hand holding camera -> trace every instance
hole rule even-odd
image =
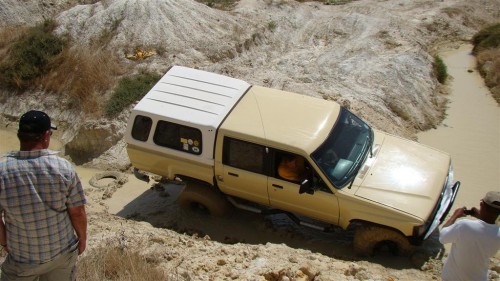
[[[469,216],[474,214],[474,210],[472,209],[467,209],[465,208],[464,210],[464,214],[466,215],[470,215]]]
[[[465,206],[464,209],[464,215],[469,216],[476,216],[477,213],[478,215],[478,210],[474,207],[470,209],[467,209]]]

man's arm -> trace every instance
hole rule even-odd
[[[451,225],[455,223],[457,219],[465,216],[465,212],[464,214],[465,208],[463,207],[461,208],[457,208],[451,216],[446,222],[443,226],[443,228],[444,228]]]
[[[6,231],[5,224],[3,218],[4,213],[2,210],[0,213],[0,245],[5,248],[5,249],[8,253],[7,242]]]
[[[79,239],[79,254],[83,253],[86,247],[87,233],[87,217],[85,209],[85,205],[81,205],[76,207],[68,207],[67,210],[74,229]]]

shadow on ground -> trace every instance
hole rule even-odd
[[[444,252],[444,247],[438,242],[438,233],[433,233],[430,238],[417,248],[416,252],[410,257],[394,255],[387,251],[378,252],[372,257],[357,257],[352,250],[353,230],[344,230],[338,227],[333,227],[328,233],[295,224],[289,217],[283,214],[275,214],[266,216],[242,210],[236,209],[229,215],[224,217],[214,217],[191,210],[181,209],[176,200],[183,187],[181,185],[169,184],[159,185],[153,184],[151,188],[126,205],[116,215],[129,219],[148,222],[155,227],[169,229],[180,233],[202,237],[209,236],[211,240],[227,244],[245,243],[250,244],[264,244],[268,243],[285,244],[292,248],[310,250],[330,257],[347,261],[358,261],[363,260],[379,264],[385,267],[396,269],[420,268],[432,258],[441,258]]]

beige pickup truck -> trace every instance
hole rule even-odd
[[[356,225],[353,244],[358,254],[370,254],[376,246],[385,245],[406,254],[431,234],[445,218],[455,199],[460,183],[454,182],[450,156],[436,149],[373,129],[361,119],[335,102],[269,88],[251,85],[244,81],[204,71],[174,65],[132,110],[126,131],[127,151],[137,176],[142,178],[145,172],[183,181],[185,186],[178,199],[181,206],[206,210],[213,215],[223,215],[232,208],[236,207],[265,214],[283,212],[300,224],[318,228],[322,225],[335,225],[345,229]]]

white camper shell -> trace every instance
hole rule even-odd
[[[167,151],[172,154],[208,165],[214,165],[214,143],[217,130],[234,106],[250,87],[251,85],[244,81],[222,75],[180,66],[173,66],[132,110],[125,136],[128,145],[137,145],[147,149],[161,153]],[[177,152],[155,143],[155,136],[147,136],[145,142],[132,137],[133,122],[140,122],[135,116],[149,116],[152,120],[152,124],[147,125],[154,129],[160,120],[169,121],[201,130],[202,139],[194,139],[184,138],[178,140],[182,143],[181,151]],[[151,130],[150,134],[154,134],[155,130]],[[194,153],[186,154],[185,151]]]

